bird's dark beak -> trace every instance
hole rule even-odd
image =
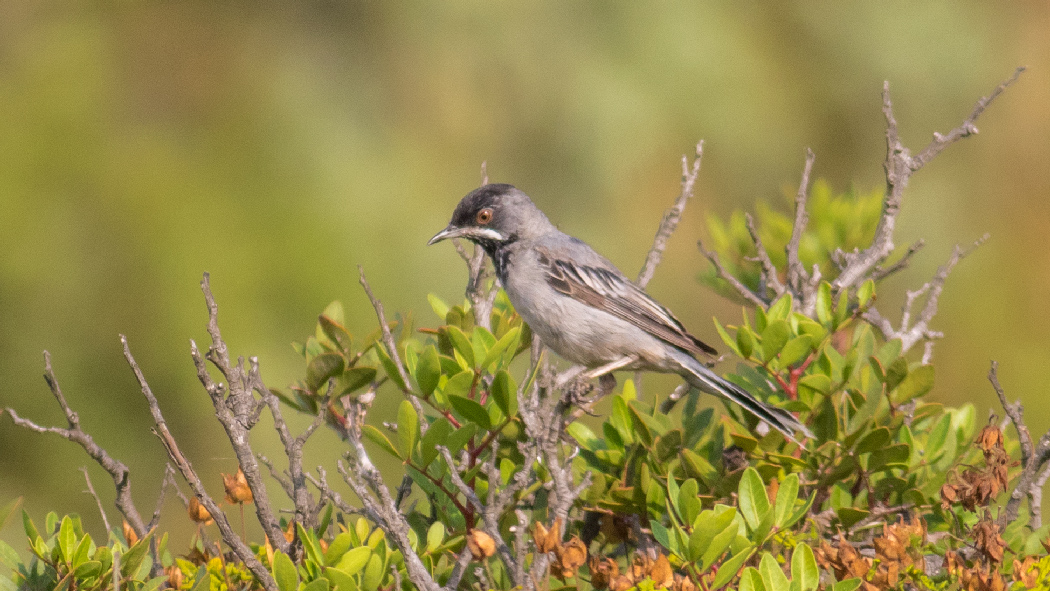
[[[427,244],[432,245],[444,240],[448,239],[461,237],[468,233],[469,228],[460,228],[451,224],[444,229],[433,236]]]

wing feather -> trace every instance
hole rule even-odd
[[[717,355],[717,351],[690,334],[671,312],[651,298],[646,292],[617,272],[601,267],[578,265],[563,259],[556,258],[548,252],[540,252],[539,262],[547,267],[547,281],[556,291],[629,322],[668,343],[694,354],[704,353],[710,355]]]

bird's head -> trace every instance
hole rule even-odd
[[[501,246],[523,238],[533,238],[553,228],[546,216],[534,205],[526,194],[509,184],[488,184],[473,191],[462,199],[455,210],[448,226],[433,237],[427,244],[433,244],[449,238],[464,238],[480,245],[491,253]]]

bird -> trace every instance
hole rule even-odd
[[[516,311],[543,344],[564,359],[591,369],[609,365],[626,370],[641,370],[680,374],[690,386],[735,403],[793,440],[796,432],[812,437],[808,429],[789,412],[756,399],[751,393],[717,374],[697,359],[696,355],[717,356],[717,351],[689,333],[675,316],[586,243],[559,230],[525,193],[510,184],[492,183],[471,191],[457,204],[449,224],[430,239],[428,245],[455,238],[463,238],[480,246],[492,261],[496,275]]]

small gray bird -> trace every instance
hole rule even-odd
[[[716,350],[689,334],[680,321],[587,244],[558,230],[522,191],[509,184],[488,184],[467,194],[456,207],[449,225],[430,240],[429,245],[451,238],[465,238],[481,246],[493,261],[497,276],[515,308],[542,343],[567,360],[593,368],[623,360],[622,369],[677,373],[696,389],[733,401],[792,439],[797,431],[811,437],[809,431],[790,413],[762,402],[745,390],[714,373],[693,356],[699,354],[716,355]]]

